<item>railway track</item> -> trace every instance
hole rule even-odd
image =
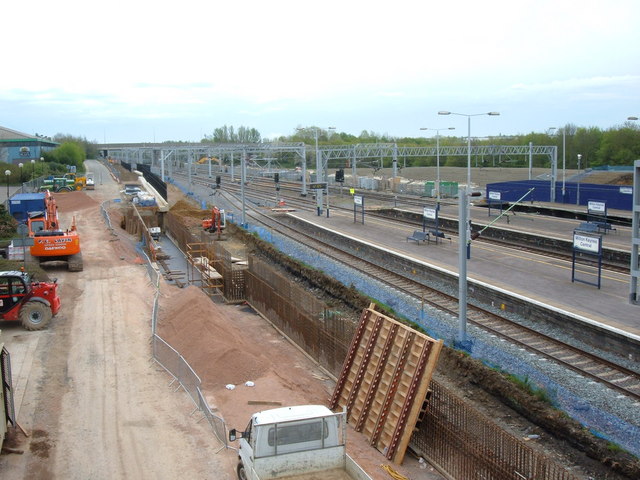
[[[560,249],[556,246],[547,248],[543,246],[545,242],[535,242],[531,244],[526,244],[521,241],[513,241],[506,238],[494,238],[487,236],[480,236],[475,242],[498,245],[522,252],[534,253],[550,258],[571,262],[573,252]],[[280,197],[285,200],[288,206],[304,209],[313,209],[312,205],[313,201],[309,197],[305,198],[300,197],[300,184],[295,182],[280,182]],[[246,194],[254,198],[258,198],[263,202],[273,201],[275,193],[273,180],[267,178],[253,178],[251,182],[251,192]],[[605,256],[602,260],[602,269],[611,272],[629,274],[629,261],[621,263]],[[373,211],[368,211],[367,216],[398,222],[416,229],[422,228],[422,223],[405,218],[400,219]],[[382,203],[389,203],[389,208],[393,206],[394,198],[387,195],[373,193],[367,193],[367,198],[373,198]],[[215,175],[211,178],[199,176],[192,178],[192,182],[211,188],[215,183]],[[425,201],[419,202],[409,197],[402,197],[401,201],[404,206],[424,207]],[[224,185],[226,190],[233,193],[239,192],[240,184],[228,182]],[[455,238],[458,234],[457,229],[443,228],[441,224],[440,229]],[[331,205],[331,209],[350,213],[352,209]],[[458,205],[454,202],[444,200],[441,205]],[[583,261],[588,263],[588,259]]]
[[[467,322],[487,332],[541,357],[550,360],[587,378],[598,382],[620,393],[640,401],[640,373],[546,335],[478,306],[467,305]],[[268,215],[258,212],[249,212],[248,215],[255,221],[348,267],[364,273],[369,277],[374,278],[390,287],[434,308],[454,316],[458,316],[458,299],[453,296],[399,274],[361,257],[339,249],[333,244],[325,242],[315,236],[309,235],[294,229],[286,223]]]

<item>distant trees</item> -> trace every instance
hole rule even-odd
[[[84,161],[86,158],[86,154],[82,146],[77,143],[69,140],[53,150],[47,152],[43,152],[43,157],[47,163],[51,172],[55,174],[58,173],[66,173],[69,165],[75,167],[77,172],[84,171]]]
[[[610,129],[603,133],[597,152],[597,158],[607,164],[614,165],[630,165],[634,161],[640,159],[640,146],[638,129],[634,128],[633,124],[630,123],[619,129]]]
[[[84,161],[88,158],[99,158],[99,153],[97,143],[88,141],[85,137],[79,137],[68,134],[57,133],[52,140],[61,145],[50,151],[42,152],[42,157],[44,158],[48,172],[52,174],[62,174],[69,171],[69,166],[75,167],[76,171],[80,172],[84,172]],[[35,166],[39,170],[43,170],[37,162]]]
[[[632,165],[634,160],[640,159],[640,125],[630,121],[621,126],[603,130],[597,127],[579,127],[573,124],[568,124],[563,127],[545,132],[534,132],[527,134],[472,139],[472,145],[500,145],[523,146],[531,143],[535,145],[556,146],[560,162],[563,155],[563,135],[566,149],[564,153],[567,168],[578,168],[577,154],[581,154],[581,169],[607,165]],[[409,137],[397,138],[364,130],[357,136],[339,132],[329,132],[325,129],[318,128],[318,144],[347,145],[363,143],[395,143],[399,146],[435,146],[436,142],[435,136],[427,137],[420,136],[413,138]],[[528,158],[521,156],[473,159],[473,165],[507,165],[511,167],[528,167]],[[277,141],[288,142],[302,141],[308,144],[314,144],[316,127],[298,127],[293,135],[279,137]],[[464,167],[467,163],[467,157],[441,155],[440,165]],[[440,147],[466,145],[467,141],[466,137],[440,136]],[[433,157],[426,158],[408,158],[404,160],[408,166],[433,166],[437,162]],[[534,167],[549,167],[548,155],[533,158]],[[390,163],[390,159],[383,159],[385,164]]]
[[[579,127],[570,123],[562,127],[545,132],[534,132],[523,134],[472,139],[472,145],[528,145],[530,141],[535,145],[555,145],[558,149],[558,162],[565,156],[567,168],[578,168],[577,154],[581,154],[581,169],[607,165],[617,166],[632,165],[634,160],[640,159],[640,122],[628,121],[623,125],[604,130],[597,127]],[[202,143],[260,143],[264,141],[301,142],[314,146],[316,131],[319,145],[351,145],[369,143],[395,143],[399,146],[436,146],[436,135],[398,138],[364,129],[358,135],[312,126],[296,128],[292,134],[264,140],[257,129],[243,126],[237,127],[225,125],[214,130],[212,134],[203,136]],[[62,146],[43,155],[56,174],[65,165],[74,165],[81,170],[84,158],[99,158],[97,143],[88,141],[84,138],[65,134],[56,134],[53,139]],[[513,158],[504,157],[473,159],[473,166],[478,165],[492,166],[505,165],[516,167],[528,166],[528,158],[522,156]],[[464,136],[441,135],[440,147],[466,145],[468,139]],[[434,157],[416,158],[405,158],[402,163],[411,166],[434,166],[436,162]],[[448,157],[441,155],[440,165],[466,167],[467,159],[461,156]],[[533,158],[533,167],[549,167],[548,155]],[[281,161],[292,163],[296,160],[289,155],[282,155]],[[383,164],[390,164],[391,159],[383,159]],[[563,135],[567,151],[563,151]]]
[[[205,135],[203,142],[224,143],[261,143],[261,136],[258,129],[240,126],[236,132],[233,126],[223,125],[225,126],[214,129],[213,135]]]
[[[68,134],[63,134],[59,133],[54,136],[54,141],[63,144],[69,142],[74,143],[81,147],[83,150],[86,158],[99,158],[99,153],[97,143],[89,141],[84,137],[78,137]]]

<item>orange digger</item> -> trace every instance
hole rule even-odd
[[[211,213],[211,218],[206,219],[202,220],[202,226],[205,231],[218,234],[218,237],[220,237],[223,229],[225,228],[226,224],[225,212],[217,207],[213,206]]]
[[[57,207],[55,200],[49,191],[45,191],[44,211],[37,211],[29,212],[27,221],[29,230],[29,236],[33,238],[34,243],[30,248],[31,255],[41,263],[50,262],[63,262],[67,263],[69,271],[83,271],[83,264],[79,236],[77,231],[74,217],[70,228],[66,230],[60,229]]]

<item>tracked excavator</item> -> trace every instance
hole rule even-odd
[[[37,211],[29,212],[28,217],[29,236],[33,238],[34,244],[30,248],[30,254],[42,264],[48,262],[65,262],[68,266],[68,270],[74,272],[83,270],[83,264],[79,236],[74,217],[69,229],[63,231],[60,227],[57,208],[54,197],[46,190],[44,201],[44,211]]]
[[[212,233],[217,233],[220,238],[222,231],[226,226],[226,219],[224,210],[218,208],[214,206],[211,211],[211,217],[206,219],[202,220],[202,226],[205,231]]]

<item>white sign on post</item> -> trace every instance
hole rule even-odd
[[[362,205],[362,196],[360,195],[354,195],[354,204],[357,205]]]
[[[489,199],[492,200],[501,200],[501,192],[493,191],[489,191]]]
[[[424,207],[423,210],[423,214],[424,218],[429,219],[435,220],[436,218],[436,210],[433,208]]]
[[[588,210],[592,212],[602,213],[602,214],[606,213],[606,203],[601,201],[588,201]]]
[[[600,252],[600,244],[601,238],[574,233],[573,240],[573,245],[576,249],[587,252],[597,254]]]

